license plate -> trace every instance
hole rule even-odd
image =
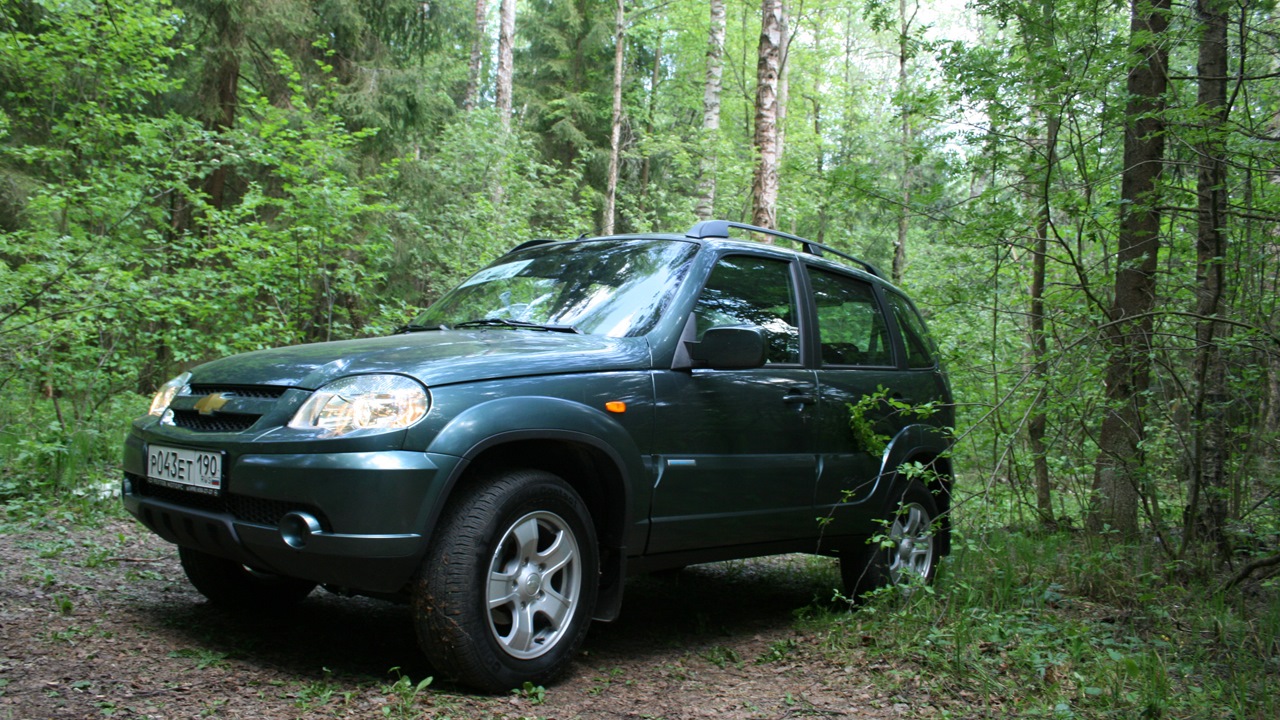
[[[218,494],[222,486],[222,453],[163,446],[152,445],[147,447],[147,478],[162,485],[209,494]]]

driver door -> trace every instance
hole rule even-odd
[[[817,463],[810,437],[817,410],[816,373],[804,367],[794,265],[784,260],[746,255],[722,257],[703,290],[694,311],[698,341],[711,327],[753,327],[762,330],[767,343],[766,362],[760,367],[733,370],[702,368],[657,373],[655,382],[657,402],[655,446],[658,478],[653,497],[649,554],[791,540],[815,534],[812,506]]]

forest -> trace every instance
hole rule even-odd
[[[941,346],[957,401],[955,556],[926,596],[864,616],[827,618],[849,644],[874,627],[882,645],[942,677],[975,673],[993,712],[1052,717],[1276,717],[1280,690],[1280,23],[1271,0],[0,0],[0,509],[6,532],[66,512],[84,522],[115,509],[121,438],[161,382],[202,361],[264,347],[388,333],[498,254],[529,238],[683,231],[702,218],[747,222],[812,238],[885,267],[921,308]],[[1029,611],[1069,602],[1078,609],[1050,622]]]

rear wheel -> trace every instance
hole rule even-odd
[[[437,671],[481,690],[501,693],[526,683],[544,684],[563,672],[584,638],[594,609],[599,579],[596,539],[589,512],[577,493],[564,480],[543,471],[522,470],[502,473],[466,487],[447,509],[413,591],[413,613],[419,643]]]
[[[192,585],[212,603],[229,608],[268,610],[282,610],[294,606],[306,598],[315,587],[315,583],[255,571],[233,561],[187,547],[179,547],[179,555],[182,567]]]
[[[909,594],[917,585],[929,582],[933,579],[939,554],[933,525],[938,515],[936,503],[931,493],[918,480],[911,480],[889,518],[881,541],[854,548],[841,559],[842,578],[846,591],[851,598],[857,599],[874,590],[889,585],[901,588],[904,594]]]

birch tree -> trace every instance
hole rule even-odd
[[[497,81],[495,94],[498,113],[504,128],[509,130],[512,112],[513,66],[513,50],[515,15],[515,0],[501,0],[499,15],[499,28]]]
[[[776,209],[779,185],[778,126],[778,84],[781,66],[782,29],[783,23],[781,0],[762,0],[762,28],[758,48],[757,81],[755,108],[754,146],[758,156],[752,191],[753,209],[752,224],[771,229],[776,228]]]
[[[463,100],[463,109],[467,111],[475,108],[479,94],[479,82],[483,64],[484,55],[488,45],[487,28],[487,20],[488,0],[476,0],[474,20],[475,35],[472,46],[469,64],[468,81]]]
[[[723,0],[709,0],[710,25],[706,58],[706,68],[703,99],[703,114],[702,129],[705,152],[701,161],[697,203],[695,209],[696,216],[702,220],[710,219],[714,213],[716,189],[716,173],[718,162],[718,136],[720,124],[721,96],[725,34],[725,9]]]
[[[610,135],[610,154],[606,184],[602,225],[602,233],[606,235],[613,234],[616,208],[616,198],[619,168],[621,133],[623,113],[622,94],[625,52],[625,10],[623,0],[615,0],[615,18],[614,31],[615,47],[613,85],[613,99]]]

